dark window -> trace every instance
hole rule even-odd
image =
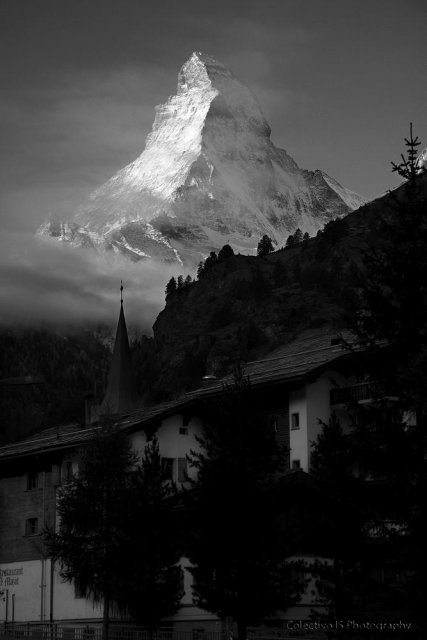
[[[300,469],[301,467],[301,465],[300,460],[293,460],[292,464],[292,468],[295,469]]]
[[[162,458],[162,470],[166,480],[170,480],[173,481],[174,458]]]
[[[291,428],[292,430],[296,430],[300,428],[300,424],[299,413],[292,413],[291,416]]]
[[[183,482],[187,481],[187,462],[186,458],[178,458],[178,482]]]
[[[38,518],[28,518],[26,522],[26,535],[29,536],[36,535],[38,532]]]
[[[36,471],[32,471],[28,473],[27,478],[27,490],[33,490],[37,488],[38,486],[38,472]]]
[[[86,598],[86,594],[84,589],[83,589],[75,583],[74,584],[74,596],[77,600],[78,599]]]
[[[61,481],[62,483],[66,483],[72,481],[73,477],[72,461],[71,460],[67,460],[63,464],[61,468]]]

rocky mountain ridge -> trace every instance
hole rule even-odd
[[[346,214],[364,203],[363,198],[341,186],[338,182],[320,170],[312,171],[301,169],[285,150],[277,148],[270,139],[271,130],[252,92],[226,68],[212,57],[194,52],[179,72],[177,93],[164,104],[157,107],[154,123],[142,154],[92,193],[69,220],[49,219],[37,232],[71,244],[123,253],[136,260],[148,257],[194,266],[210,252],[227,243],[242,253],[253,253],[261,236],[267,233],[279,247],[297,227],[313,235],[329,221]]]

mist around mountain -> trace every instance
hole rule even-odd
[[[214,58],[195,51],[179,71],[177,93],[164,104],[156,107],[156,116],[143,153],[93,192],[68,220],[57,219],[54,215],[40,227],[39,233],[73,245],[122,254],[135,261],[150,257],[191,267],[224,244],[230,244],[237,253],[253,254],[260,236],[268,233],[278,249],[297,228],[314,236],[328,221],[343,216],[364,203],[363,198],[343,187],[337,181],[320,170],[312,171],[301,169],[285,150],[277,148],[270,138],[271,129],[250,89]]]
[[[131,337],[131,348],[137,387],[146,405],[179,396],[183,392],[198,387],[205,374],[222,375],[232,371],[236,363],[257,359],[291,340],[304,330],[341,329],[349,325],[358,302],[358,281],[355,274],[370,252],[387,247],[388,239],[378,231],[388,216],[396,215],[396,199],[404,207],[407,186],[402,186],[341,219],[329,222],[317,235],[265,256],[236,255],[230,250],[220,252],[218,260],[209,262],[195,280],[183,271],[179,287],[166,296],[166,303],[153,326],[153,336]],[[1,388],[2,438],[15,439],[32,430],[60,422],[82,420],[85,394],[95,392],[101,398],[111,357],[111,339],[114,328],[110,332],[88,330],[66,336],[58,332],[4,329],[0,334],[0,377],[40,375],[47,379],[44,387],[15,388],[12,394]],[[421,206],[427,206],[427,174],[419,177]]]

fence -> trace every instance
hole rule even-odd
[[[82,625],[62,624],[12,623],[4,623],[0,628],[0,638],[6,640],[102,640],[102,628],[101,624]],[[129,625],[123,627],[110,622],[109,631],[109,640],[228,640],[227,634],[221,631],[206,631],[202,629],[180,630],[167,628],[158,630],[150,635],[146,629],[136,627]]]
[[[95,623],[83,625],[67,624],[19,623],[0,623],[0,640],[102,640],[102,627],[100,623]],[[160,628],[150,636],[148,630],[130,625],[119,625],[111,622],[108,635],[109,640],[230,640],[230,633],[225,631],[209,631],[199,628],[194,628],[190,630],[179,630],[172,628]],[[249,630],[248,635],[248,640],[285,640],[291,637],[296,638],[294,634],[290,635],[284,634],[283,630],[277,630],[269,634],[260,634],[255,630]],[[303,634],[297,634],[305,640],[312,640],[314,639]],[[321,640],[322,635],[317,635],[315,640]]]

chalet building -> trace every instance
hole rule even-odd
[[[186,454],[198,447],[197,437],[208,419],[204,411],[205,401],[221,393],[227,380],[206,379],[200,388],[175,400],[146,408],[139,406],[131,372],[129,347],[124,314],[121,305],[109,383],[100,408],[89,416],[85,425],[75,423],[47,429],[24,440],[0,448],[0,621],[85,624],[102,620],[102,608],[85,598],[71,584],[62,582],[56,566],[43,555],[41,533],[45,525],[56,522],[56,491],[77,469],[76,451],[87,442],[98,428],[96,414],[114,414],[117,425],[128,434],[134,449],[141,453],[148,439],[155,433],[158,439],[160,452],[170,473],[170,479],[179,484],[186,482],[186,474],[195,474],[194,469],[187,469]],[[347,353],[336,338],[326,331],[305,333],[293,342],[274,351],[266,358],[248,363],[245,370],[254,388],[259,389],[280,443],[288,447],[288,472],[285,481],[293,485],[296,498],[310,486],[310,456],[311,444],[320,432],[322,421],[327,421],[332,411],[341,412],[341,420],[345,423],[344,399],[350,394],[363,396],[368,389],[346,374]],[[191,575],[185,570],[185,593],[180,610],[169,624],[220,629],[221,622],[214,616],[197,608],[192,602]],[[307,595],[288,615],[291,619],[309,617],[310,601]],[[183,558],[184,569],[188,562]]]

